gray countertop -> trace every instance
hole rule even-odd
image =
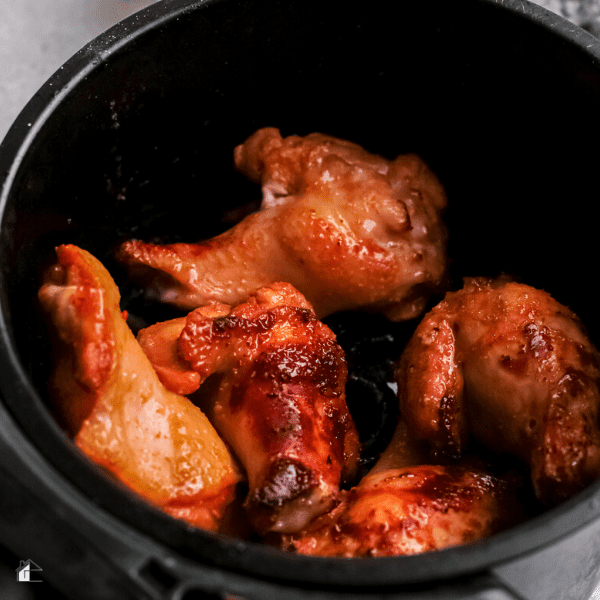
[[[51,75],[71,56],[100,33],[127,16],[157,1],[155,0],[0,0],[0,140],[2,140],[13,122],[27,102],[46,80]]]
[[[0,0],[0,141],[4,138],[11,125],[27,102],[46,80],[71,56],[93,38],[123,18],[157,1],[153,0]],[[538,4],[559,14],[596,35],[600,35],[600,0],[534,0]],[[593,600],[600,600],[600,587],[593,596]],[[2,573],[0,573],[0,593],[2,590]]]

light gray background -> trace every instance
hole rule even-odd
[[[155,0],[0,0],[0,141],[4,138],[10,126],[26,103],[41,86],[66,60],[97,35],[125,17],[157,1]]]
[[[27,102],[46,80],[51,75],[73,54],[100,33],[127,16],[159,0],[0,0],[0,140],[2,140],[13,122]],[[600,31],[600,0],[533,0],[538,4],[564,17],[598,35]],[[600,600],[599,588],[590,600]]]

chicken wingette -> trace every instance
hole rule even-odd
[[[421,322],[403,354],[396,372],[403,416],[413,436],[428,443],[436,456],[460,457],[471,436],[492,450],[516,455],[529,466],[536,496],[544,503],[553,504],[568,498],[600,476],[600,357],[576,315],[545,292],[529,286],[501,279],[469,279],[459,291],[449,293]]]

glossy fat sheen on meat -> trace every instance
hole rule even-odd
[[[114,282],[102,264],[89,253],[75,246],[66,245],[57,248],[58,260],[39,292],[40,303],[49,320],[55,345],[53,374],[50,389],[60,418],[81,450],[90,458],[148,501],[169,514],[201,528],[217,531],[222,528],[239,479],[228,450],[205,415],[186,398],[167,390],[162,384],[129,328],[119,308],[119,292]]]
[[[144,284],[149,295],[188,310],[215,302],[234,304],[245,301],[256,289],[278,281],[290,282],[305,296],[320,318],[337,311],[358,309],[380,312],[392,320],[410,319],[421,313],[429,296],[444,281],[446,270],[446,230],[441,218],[446,202],[445,191],[437,178],[418,156],[409,153],[390,160],[371,154],[355,144],[322,134],[282,137],[277,129],[264,127],[235,149],[235,164],[241,172],[263,186],[262,208],[225,233],[207,241],[157,246],[134,239],[122,245],[117,256],[133,276]]]
[[[355,475],[359,453],[358,434],[345,402],[347,367],[344,355],[331,330],[316,318],[311,306],[297,290],[287,283],[276,283],[259,290],[245,302],[233,307],[221,304],[198,308],[182,318],[156,324],[140,332],[138,338],[164,384],[171,389],[191,393],[204,383],[211,418],[219,432],[235,452],[247,474],[249,491],[245,506],[255,530],[261,533],[272,531],[298,531],[314,517],[330,508],[342,483]]]
[[[399,362],[397,377],[403,415],[412,434],[419,439],[429,442],[435,453],[449,457],[461,456],[470,435],[493,450],[514,454],[529,465],[535,493],[541,501],[552,504],[567,499],[600,475],[599,387],[600,358],[579,320],[572,312],[545,292],[526,285],[503,280],[470,279],[460,291],[451,293],[423,319]]]
[[[516,522],[521,516],[522,511],[514,498],[514,488],[506,481],[490,475],[479,469],[462,466],[421,465],[399,469],[389,469],[367,476],[355,487],[341,495],[337,505],[333,510],[317,519],[299,534],[281,537],[278,541],[280,547],[303,554],[322,556],[350,557],[411,555],[450,547],[480,540]]]

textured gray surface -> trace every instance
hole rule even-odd
[[[600,0],[531,0],[535,3],[567,19],[597,36],[600,35]]]

